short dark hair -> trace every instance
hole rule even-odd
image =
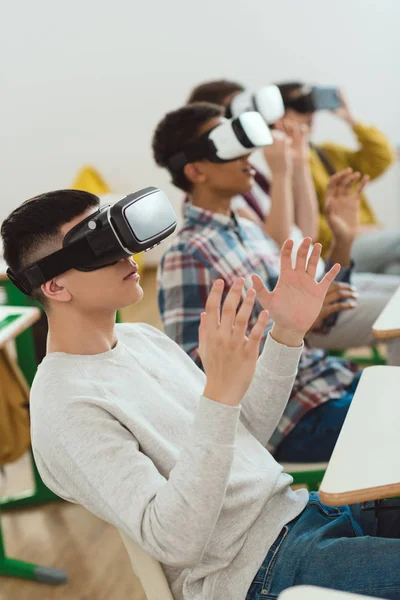
[[[280,91],[285,107],[289,104],[294,92],[296,92],[304,87],[304,83],[298,82],[287,82],[285,83],[280,83],[276,84]]]
[[[208,102],[223,106],[227,97],[236,92],[241,92],[245,89],[241,84],[227,80],[216,80],[214,81],[206,82],[195,87],[192,91],[186,103],[191,104],[195,102]]]
[[[191,184],[187,179],[182,169],[177,172],[172,172],[169,167],[169,162],[172,157],[191,143],[195,141],[198,136],[199,130],[204,123],[211,119],[219,116],[223,116],[224,112],[223,107],[212,104],[203,102],[204,103],[196,103],[184,106],[167,114],[158,125],[153,136],[152,147],[155,161],[160,166],[168,169],[172,176],[173,183],[178,187],[184,191],[189,192],[191,188]]]
[[[60,227],[82,214],[90,208],[98,207],[100,203],[98,196],[82,191],[67,189],[42,194],[26,201],[12,212],[3,222],[1,228],[1,234],[3,245],[4,260],[14,273],[18,273],[54,250],[58,242],[61,247]],[[32,295],[43,304],[45,304],[43,295],[40,289],[35,289]]]

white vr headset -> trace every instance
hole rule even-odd
[[[246,112],[231,120],[225,119],[223,122],[201,136],[194,142],[170,158],[167,165],[172,172],[179,172],[187,163],[203,160],[208,160],[215,163],[221,163],[235,160],[250,153],[253,149],[273,144],[273,139],[271,133],[263,117],[257,112]]]
[[[261,88],[257,91],[253,92],[246,90],[236,95],[232,100],[227,109],[227,116],[231,117],[235,117],[247,111],[256,111],[260,113],[267,124],[271,125],[284,116],[285,110],[283,100],[279,88],[275,85],[269,85]]]

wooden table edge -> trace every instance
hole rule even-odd
[[[384,330],[380,330],[372,329],[372,332],[374,336],[378,339],[384,339],[399,338],[400,336],[400,329]]]
[[[319,494],[320,500],[324,503],[330,506],[339,506],[349,504],[353,504],[361,502],[371,501],[384,499],[400,495],[400,483],[392,484],[355,490],[349,492],[337,493],[332,493],[324,492],[320,487]]]

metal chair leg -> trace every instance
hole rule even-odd
[[[68,579],[67,574],[63,571],[30,563],[20,560],[7,557],[5,550],[2,533],[1,522],[0,520],[0,576],[5,576],[33,580],[42,583],[52,585],[58,585],[66,583]]]

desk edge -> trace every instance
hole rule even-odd
[[[399,338],[400,336],[400,329],[384,330],[377,330],[373,328],[372,331],[373,335],[378,339],[382,339]]]
[[[353,504],[361,502],[371,501],[384,499],[400,495],[400,483],[392,484],[356,490],[340,493],[330,493],[324,492],[320,487],[319,494],[321,501],[329,506],[339,506],[349,504]]]

